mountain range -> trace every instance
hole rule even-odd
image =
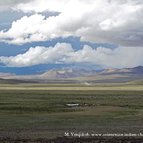
[[[0,73],[0,77],[1,81],[14,82],[27,82],[46,83],[62,83],[83,83],[87,84],[88,83],[92,84],[95,83],[118,83],[135,81],[139,80],[143,80],[143,66],[137,66],[139,67],[128,68],[124,68],[120,69],[114,68],[99,70],[93,70],[75,69],[69,68],[59,69],[55,69],[47,71],[41,74],[31,75],[17,75],[9,73]]]

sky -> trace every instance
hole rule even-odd
[[[143,66],[143,0],[39,0],[0,0],[0,72],[10,72],[18,74],[33,74],[45,72],[50,69],[71,67],[91,69],[114,68],[126,68],[130,67]]]

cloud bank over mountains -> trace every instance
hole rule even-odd
[[[132,67],[136,66],[143,65],[143,57],[142,59],[143,51],[143,0],[40,0],[20,1],[16,0],[11,2],[7,0],[4,2],[0,1],[2,9],[3,11],[6,5],[13,10],[18,12],[22,12],[26,15],[19,19],[12,22],[10,27],[6,29],[0,31],[0,42],[16,45],[22,45],[28,43],[47,41],[52,40],[56,38],[73,36],[74,37],[80,37],[80,40],[89,42],[98,43],[103,43],[119,45],[117,46],[119,47],[111,49],[106,47],[100,47],[96,48],[85,45],[81,50],[75,50],[69,43],[57,43],[54,47],[38,46],[32,47],[24,53],[13,56],[0,56],[0,63],[4,64],[9,67],[23,67],[41,64],[57,64],[87,63],[92,64],[99,65],[103,67],[115,67],[119,68],[126,67]],[[56,14],[47,16],[44,14],[52,12]]]
[[[132,47],[121,47],[114,49],[110,49],[103,47],[99,47],[95,49],[89,46],[85,45],[82,50],[77,50],[75,51],[70,44],[64,43],[58,43],[53,47],[40,47],[38,46],[33,48],[31,47],[26,53],[17,55],[18,56],[4,57],[0,57],[0,62],[6,64],[7,66],[14,67],[18,67],[31,66],[39,64],[63,64],[82,63],[80,64],[87,63],[92,64],[99,65],[103,67],[114,67],[118,68],[140,66],[138,65],[143,65],[142,55],[143,51],[143,47],[138,47],[138,50]]]
[[[130,46],[139,46],[143,45],[143,39],[142,41],[143,35],[143,2],[140,0],[93,0],[59,0],[34,0],[27,3],[20,3],[13,7],[13,9],[18,11],[22,11],[26,13],[32,13],[32,16],[25,16],[18,20],[13,22],[10,28],[6,31],[0,31],[0,40],[10,43],[17,44],[21,44],[29,42],[44,41],[59,37],[63,37],[74,36],[81,37],[81,40],[94,42],[107,43],[114,43],[119,45]],[[47,18],[41,14],[44,12],[50,12],[58,12],[59,14],[55,16],[51,16]]]

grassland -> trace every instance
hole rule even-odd
[[[28,139],[47,138],[55,138],[60,136],[64,136],[65,132],[72,132],[105,133],[139,133],[143,131],[143,85],[131,85],[127,84],[113,85],[94,85],[90,86],[78,85],[64,85],[30,84],[1,84],[0,87],[0,138]],[[79,104],[79,106],[73,107],[66,106],[69,104]]]
[[[82,84],[84,85],[76,84],[0,84],[0,90],[25,90],[34,91],[32,90],[38,91],[36,90],[42,91],[44,90],[51,91],[49,90],[54,91],[70,91],[68,92],[74,91],[72,92],[79,91],[109,91],[109,90],[112,91],[143,91],[143,85],[141,84],[132,83],[122,84],[122,83],[120,84],[116,83],[112,84],[108,84],[108,83],[106,84],[101,84],[87,85],[89,86]]]

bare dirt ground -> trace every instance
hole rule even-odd
[[[118,137],[112,138],[99,137],[91,138],[73,138],[59,137],[61,138],[51,139],[39,139],[35,140],[25,139],[19,139],[15,140],[8,138],[1,138],[0,141],[2,143],[143,143],[143,138],[133,138],[129,137],[119,138],[120,137],[116,138]]]

